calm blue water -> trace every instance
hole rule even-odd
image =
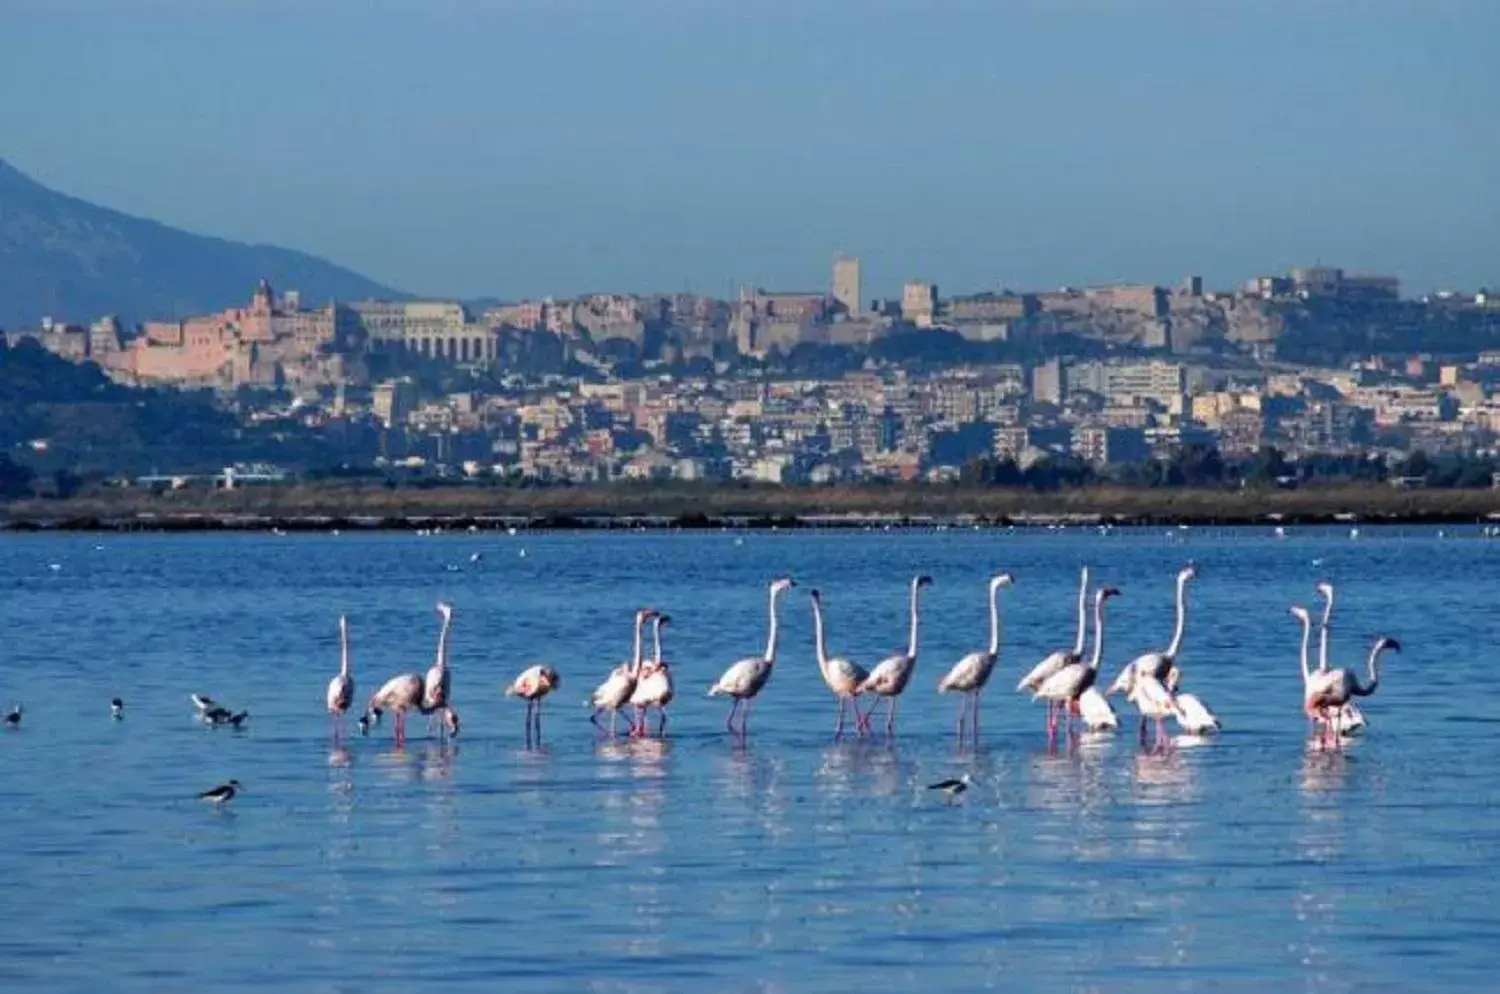
[[[1366,530],[1357,542],[1342,531],[1117,531],[1112,534],[862,533],[213,537],[0,537],[0,703],[25,702],[24,727],[0,736],[0,962],[6,990],[595,990],[599,991],[1072,990],[1493,990],[1500,911],[1492,897],[1500,855],[1500,706],[1488,689],[1500,636],[1500,547],[1468,532]],[[1040,708],[1011,692],[1019,673],[1071,637],[1076,570],[1085,561],[1125,593],[1109,611],[1105,673],[1170,636],[1173,573],[1190,556],[1200,564],[1183,661],[1187,682],[1227,723],[1217,742],[1146,755],[1130,736],[1049,755]],[[389,675],[430,665],[439,597],[455,602],[454,699],[465,720],[460,744],[446,750],[417,730],[405,751],[394,750],[389,731],[332,748],[321,698],[337,663],[336,615],[350,613],[360,700]],[[1368,708],[1370,734],[1341,754],[1310,749],[1299,708],[1298,627],[1286,610],[1326,574],[1339,585],[1335,661],[1358,665],[1377,631],[1403,640]],[[868,665],[905,642],[905,584],[913,571],[931,572],[920,659],[895,742],[832,742],[833,706],[813,663],[807,588],[825,590],[832,650]],[[597,743],[580,700],[629,649],[631,611],[648,602],[672,613],[667,642],[681,693],[667,742]],[[953,741],[954,700],[932,690],[942,670],[986,639],[985,578],[999,568],[1017,576],[1004,601],[1007,631],[977,753]],[[787,571],[801,584],[785,600],[782,654],[741,750],[721,730],[727,703],[700,696],[726,664],[763,647],[766,579]],[[500,694],[514,673],[537,659],[555,663],[565,683],[548,708],[543,750],[522,747],[522,706]],[[196,689],[253,713],[243,734],[194,723],[187,694]],[[192,795],[231,776],[246,786],[230,811],[208,811]],[[959,804],[944,804],[923,785],[968,770],[978,782]],[[113,694],[127,699],[126,721],[108,719]]]

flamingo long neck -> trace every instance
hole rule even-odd
[[[914,659],[917,655],[919,622],[918,597],[921,584],[913,580],[910,597],[910,628],[908,650],[907,656]]]
[[[1327,671],[1329,664],[1328,658],[1330,637],[1329,625],[1334,606],[1334,596],[1331,587],[1325,595],[1327,599],[1322,618],[1319,645],[1319,659],[1318,668],[1319,672]]]
[[[990,634],[989,655],[993,657],[998,655],[1000,643],[1000,621],[998,605],[999,584],[992,584],[990,588],[989,602],[990,616]]]
[[[1074,658],[1081,658],[1085,647],[1087,630],[1087,600],[1089,572],[1086,566],[1082,571],[1077,607],[1077,628],[1073,653]]]
[[[1360,684],[1356,675],[1351,692],[1357,696],[1369,696],[1375,692],[1379,684],[1379,658],[1385,647],[1381,644],[1377,643],[1371,650],[1368,660],[1369,683],[1365,685]]]
[[[662,664],[662,651],[661,634],[662,622],[659,615],[654,621],[653,636],[653,666],[660,668]]]
[[[1186,587],[1189,577],[1187,573],[1178,576],[1176,591],[1176,622],[1173,636],[1165,654],[1170,659],[1175,659],[1179,653],[1185,632],[1186,604]]]
[[[340,630],[341,664],[340,674],[347,678],[350,674],[350,659],[347,622],[341,621]]]
[[[644,617],[638,613],[635,621],[634,638],[634,645],[631,670],[632,675],[639,674],[643,659],[643,631]]]
[[[451,624],[451,613],[444,616],[438,643],[436,665],[440,668],[445,669],[447,664],[448,646],[448,641]]]
[[[1301,644],[1300,661],[1305,686],[1311,682],[1311,673],[1309,659],[1309,651],[1311,635],[1311,619],[1309,614],[1300,617],[1303,627],[1303,632]]]
[[[1095,636],[1093,652],[1089,666],[1097,671],[1101,665],[1103,645],[1103,635],[1104,605],[1106,598],[1098,597],[1095,604],[1094,617]]]
[[[767,663],[774,663],[778,634],[778,624],[777,599],[780,592],[779,588],[773,586],[769,596],[769,625],[767,645],[764,658]]]
[[[818,664],[821,671],[826,671],[828,659],[826,645],[826,637],[821,606],[818,598],[813,598],[812,603],[815,634],[815,646]]]

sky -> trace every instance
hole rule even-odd
[[[1500,4],[1489,0],[264,0],[0,0],[0,157],[57,190],[197,232],[305,249],[414,294],[516,298],[606,290],[732,293],[743,283],[788,290],[825,290],[835,253],[862,257],[866,295],[896,295],[906,279],[930,279],[945,293],[1135,281],[1170,284],[1195,273],[1217,288],[1314,262],[1401,276],[1406,292],[1500,284]]]

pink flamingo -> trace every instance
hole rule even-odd
[[[395,711],[395,740],[398,747],[405,743],[405,724],[407,712],[411,710],[421,711],[422,698],[424,685],[422,676],[413,672],[392,677],[371,696],[365,711],[378,722],[386,710]]]
[[[778,597],[796,584],[790,577],[781,577],[772,581],[769,586],[769,627],[766,650],[763,657],[751,657],[740,660],[731,665],[708,691],[708,696],[728,695],[735,701],[725,724],[732,735],[736,733],[743,739],[746,734],[750,703],[766,685],[774,667],[778,635]],[[745,710],[738,728],[734,725],[734,717],[739,714],[742,703]]]
[[[559,674],[551,665],[537,664],[526,669],[505,689],[505,695],[521,697],[527,702],[526,725],[526,738],[528,747],[532,744],[534,728],[536,745],[541,745],[541,701],[561,684]]]
[[[657,707],[659,718],[657,736],[663,735],[667,722],[666,708],[676,694],[668,662],[663,657],[661,632],[663,627],[670,622],[670,616],[657,613],[653,619],[653,659],[643,668],[630,702],[637,708],[637,726],[633,733],[644,737],[648,734],[647,723],[650,707]]]
[[[331,716],[334,737],[337,738],[342,728],[345,716],[352,703],[355,691],[355,686],[351,671],[347,618],[341,614],[339,619],[341,658],[340,672],[328,683],[326,699],[327,709]]]
[[[1048,678],[1036,691],[1035,698],[1049,701],[1049,741],[1056,728],[1055,720],[1050,717],[1055,713],[1064,713],[1070,731],[1073,717],[1078,710],[1078,698],[1096,682],[1103,652],[1103,626],[1105,601],[1121,593],[1117,588],[1107,587],[1096,592],[1094,612],[1095,640],[1092,657],[1088,664],[1078,662],[1067,665]]]

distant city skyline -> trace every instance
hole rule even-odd
[[[947,293],[1125,282],[1170,284],[1196,273],[1214,288],[1316,262],[1400,276],[1407,292],[1500,285],[1500,135],[1487,126],[1500,75],[1488,41],[1500,32],[1500,6],[1461,0],[1356,4],[1139,2],[1078,4],[781,0],[730,6],[659,0],[491,5],[449,0],[428,5],[270,2],[215,4],[14,0],[0,14],[0,91],[26,97],[0,103],[0,155],[41,182],[75,196],[196,232],[307,250],[420,296],[525,298],[603,290],[695,291],[732,299],[740,285],[825,290],[835,255],[859,256],[863,296],[898,297],[907,280],[930,279]]]

